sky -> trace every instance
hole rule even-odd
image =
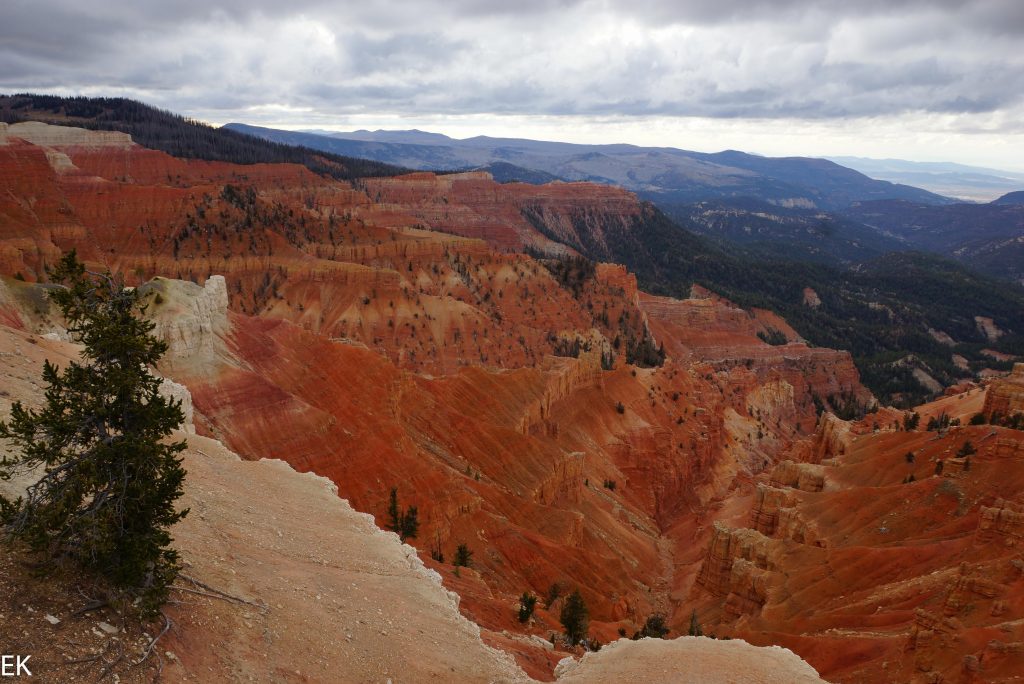
[[[292,129],[423,129],[460,137],[487,135],[592,143],[619,142],[707,151],[737,149],[766,155],[853,156],[958,162],[1024,172],[1024,0],[393,0],[389,2],[318,0],[5,0],[0,23],[0,91],[131,97],[218,125],[233,121]]]

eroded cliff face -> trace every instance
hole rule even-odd
[[[541,607],[527,626],[515,620],[516,599],[525,590],[545,597],[552,585],[581,588],[591,612],[593,634],[604,642],[636,630],[651,613],[662,611],[679,634],[690,618],[692,586],[719,586],[733,616],[752,616],[773,601],[777,563],[759,566],[760,555],[734,559],[698,582],[704,546],[720,533],[711,522],[748,520],[758,483],[814,495],[832,479],[808,464],[841,453],[845,438],[816,432],[818,409],[842,398],[870,402],[846,353],[806,347],[784,322],[765,311],[745,311],[705,292],[683,301],[647,296],[623,267],[601,263],[589,271],[560,271],[515,250],[532,247],[550,254],[565,253],[529,221],[537,213],[567,236],[628,229],[640,206],[631,194],[598,185],[502,186],[479,174],[437,177],[429,174],[346,185],[289,165],[244,166],[184,161],[119,141],[92,140],[88,132],[34,138],[8,136],[0,147],[0,175],[14,190],[0,199],[0,269],[36,281],[62,250],[74,248],[92,265],[111,268],[144,285],[150,314],[170,350],[161,371],[193,393],[196,429],[250,459],[273,458],[330,479],[344,498],[385,526],[388,491],[396,486],[400,503],[419,511],[418,553],[462,597],[461,610],[485,627],[485,638],[515,653],[532,674],[550,674],[554,657],[523,633],[545,638],[558,626],[559,601]],[[795,502],[765,500],[759,531],[769,546],[825,539]],[[5,315],[34,330],[45,331],[45,300],[31,284],[9,279]],[[665,364],[647,369],[626,364],[626,348],[642,338],[665,350]],[[473,551],[473,566],[456,572],[450,562],[459,543]],[[775,332],[787,343],[772,347],[762,339]]]
[[[355,511],[327,478],[298,473],[281,460],[244,461],[217,441],[191,433],[189,419],[175,438],[187,442],[182,461],[187,471],[182,502],[191,513],[171,530],[186,571],[164,611],[173,626],[159,643],[159,663],[148,669],[128,665],[149,640],[134,624],[117,636],[124,642],[125,658],[110,665],[109,675],[122,682],[183,681],[417,681],[530,683],[535,681],[505,653],[484,643],[492,642],[514,651],[515,637],[483,630],[459,613],[460,597],[442,586],[440,576],[394,534],[379,529],[372,516]],[[761,649],[742,643],[689,638],[678,641],[621,641],[576,663],[569,654],[533,645],[537,660],[526,664],[542,678],[550,678],[551,665],[559,661],[558,681],[621,682],[668,676],[674,680],[699,670],[702,682],[746,681],[819,682],[812,668],[784,648]],[[0,643],[32,645],[34,675],[49,682],[91,678],[100,666],[89,660],[89,648],[100,648],[105,639],[92,632],[98,619],[116,620],[99,612],[80,613],[45,590],[62,589],[73,602],[79,600],[77,590],[27,575],[24,583],[0,582],[0,603],[8,615],[25,613],[30,619],[0,622]],[[38,408],[44,397],[38,382],[45,359],[62,366],[79,355],[80,346],[0,322],[0,419],[7,417],[14,400]],[[193,284],[162,281],[160,292],[169,298],[198,295]],[[17,496],[34,480],[30,474],[0,483],[4,496]],[[167,380],[162,390],[188,403],[188,390]],[[456,579],[473,583],[476,572]],[[57,625],[41,619],[52,612]],[[75,639],[60,638],[74,629]]]
[[[984,426],[954,427],[942,433],[873,427],[891,422],[872,415],[853,425],[827,417],[821,422],[815,452],[822,465],[784,462],[759,477],[748,516],[716,524],[690,597],[705,620],[704,629],[763,643],[778,643],[794,648],[830,681],[973,682],[1004,681],[1024,665],[1021,624],[1024,617],[1024,566],[1020,558],[1024,439],[1019,431]],[[933,414],[973,415],[985,399],[978,392],[940,399],[918,409],[926,417]],[[967,440],[978,450],[969,456],[960,455]]]
[[[989,418],[994,414],[1004,417],[1011,416],[1018,413],[1024,413],[1024,363],[1015,363],[1009,376],[993,380],[989,385],[984,406],[982,410]]]

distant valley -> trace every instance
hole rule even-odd
[[[913,162],[895,159],[874,159],[858,157],[828,157],[830,160],[876,179],[916,186],[943,195],[966,201],[984,203],[995,200],[1007,193],[1021,189],[1024,185],[1024,173],[944,162]]]

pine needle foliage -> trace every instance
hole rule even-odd
[[[166,344],[150,335],[155,325],[139,317],[143,310],[138,291],[125,288],[121,279],[108,273],[88,273],[73,251],[64,256],[49,277],[63,286],[50,290],[49,297],[63,312],[72,339],[84,345],[81,362],[71,361],[62,370],[48,361],[44,365],[45,405],[37,411],[15,402],[9,422],[0,424],[0,436],[15,446],[14,453],[0,457],[0,479],[32,470],[41,471],[41,478],[15,501],[0,498],[0,514],[8,537],[23,541],[51,567],[70,562],[104,580],[118,599],[138,600],[142,613],[153,616],[166,600],[169,587],[179,571],[178,554],[172,549],[169,528],[189,511],[176,509],[175,502],[182,494],[185,472],[179,455],[185,448],[185,442],[168,442],[166,438],[184,420],[181,403],[159,394],[161,380],[149,371],[166,351]]]

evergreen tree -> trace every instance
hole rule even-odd
[[[390,530],[396,533],[401,533],[401,527],[400,513],[398,505],[397,488],[393,487],[390,491],[389,499],[389,503],[387,511],[388,515],[388,526]]]
[[[665,638],[670,631],[666,624],[664,615],[656,613],[649,616],[639,634],[640,637]]]
[[[464,542],[457,546],[455,557],[453,563],[457,567],[469,567],[472,563],[472,557],[473,553]]]
[[[416,506],[411,506],[401,515],[400,526],[400,537],[403,541],[409,538],[415,538],[418,533],[418,511]]]
[[[398,501],[397,488],[393,487],[390,491],[387,511],[388,521],[388,529],[398,534],[403,543],[407,538],[415,538],[418,533],[418,510],[416,506],[411,506],[404,512],[399,506]]]
[[[547,594],[545,604],[548,610],[552,608],[554,603],[563,595],[564,588],[561,583],[556,581],[550,585]]]
[[[179,455],[186,443],[165,443],[165,438],[184,420],[180,402],[163,397],[158,390],[162,381],[149,371],[166,351],[166,344],[150,335],[154,325],[137,317],[143,310],[137,290],[125,289],[119,276],[87,272],[72,250],[49,275],[54,282],[66,285],[48,293],[63,313],[72,339],[83,344],[82,362],[70,361],[62,371],[47,360],[43,373],[46,403],[39,411],[25,408],[19,401],[13,405],[10,423],[0,423],[0,437],[10,440],[21,452],[0,459],[0,478],[8,479],[17,472],[42,467],[43,476],[14,502],[0,498],[0,512],[9,537],[23,540],[51,566],[68,559],[107,581],[120,597],[141,597],[143,613],[154,614],[163,602],[180,566],[168,528],[188,513],[176,510],[174,503],[181,495],[185,473]]]
[[[524,623],[528,622],[534,612],[537,601],[537,597],[528,592],[524,592],[520,598],[520,605],[518,613],[519,622]]]
[[[588,619],[589,613],[584,601],[578,590],[574,590],[567,598],[560,613],[560,621],[565,631],[566,640],[570,646],[574,646],[581,642],[587,635],[589,623]]]

